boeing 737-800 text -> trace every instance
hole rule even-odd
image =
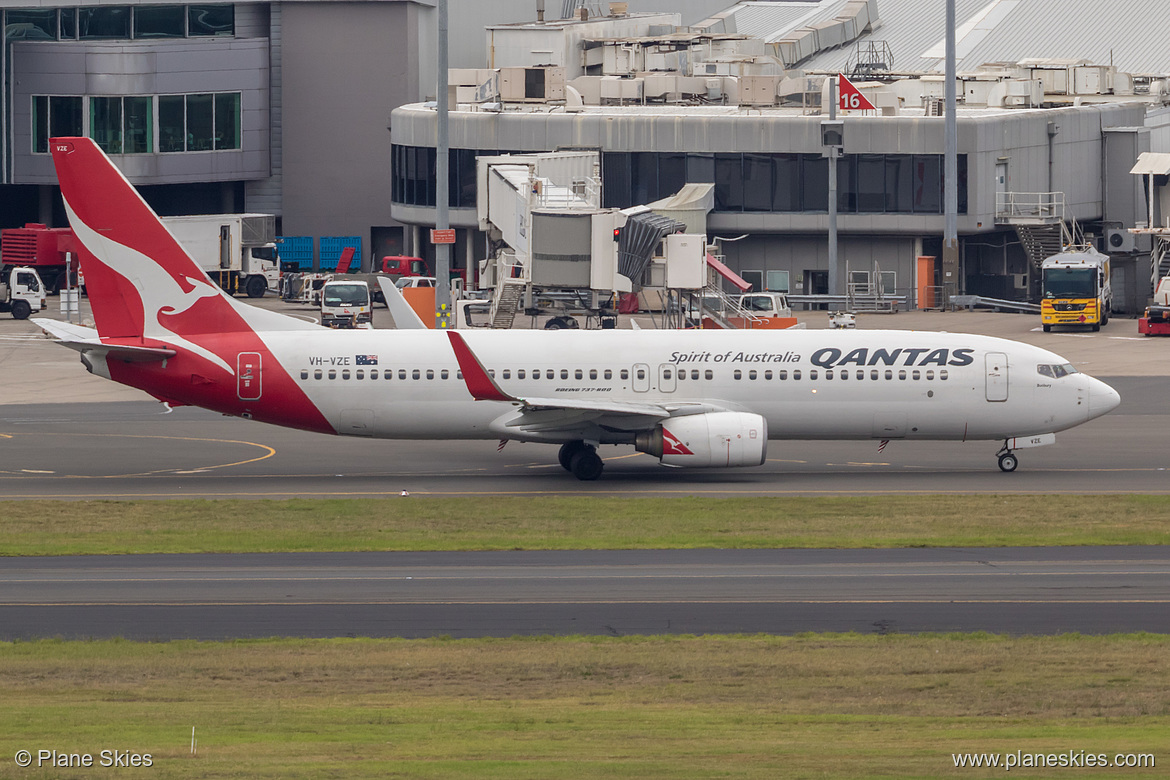
[[[770,440],[1003,440],[998,463],[1005,472],[1016,468],[1015,448],[1052,443],[1055,434],[1117,408],[1119,394],[1046,349],[979,335],[897,331],[530,331],[332,330],[239,302],[222,292],[189,256],[104,153],[88,138],[56,138],[50,143],[68,218],[77,237],[96,329],[38,319],[62,344],[78,351],[90,372],[138,388],[171,405],[196,405],[229,415],[323,433],[396,439],[500,439],[560,444],[560,463],[580,479],[596,479],[603,469],[599,445],[631,445],[671,467],[760,466]]]

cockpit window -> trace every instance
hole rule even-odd
[[[1080,372],[1071,364],[1061,364],[1059,365],[1038,365],[1037,370],[1040,375],[1057,379]]]

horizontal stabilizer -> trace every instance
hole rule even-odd
[[[96,330],[53,320],[39,318],[32,321],[51,335],[57,338],[57,343],[82,353],[95,353],[129,362],[141,362],[160,361],[177,354],[176,350],[163,347],[152,347],[102,342],[98,337]]]

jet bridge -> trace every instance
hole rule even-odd
[[[685,230],[686,224],[641,207],[626,210],[602,209],[600,204],[599,155],[595,152],[562,152],[545,154],[480,157],[477,165],[478,189],[477,214],[480,227],[489,237],[489,257],[480,263],[480,286],[494,291],[491,313],[492,327],[509,327],[520,309],[535,312],[543,310],[577,313],[611,322],[615,309],[615,294],[637,291],[646,282],[660,247],[676,247],[674,264],[665,258],[677,284],[691,289],[704,286],[703,264],[705,236],[692,234],[684,252],[681,243],[662,241]],[[683,265],[695,265],[694,273],[682,273]],[[693,276],[694,283],[682,279]]]

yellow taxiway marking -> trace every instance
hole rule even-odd
[[[272,447],[258,443],[240,440],[229,440],[209,438],[126,434],[49,433],[40,432],[30,435],[43,436],[54,436],[74,438],[86,437],[91,438],[118,438],[197,442],[241,445],[258,448],[265,452],[260,456],[228,463],[200,466],[190,470],[182,470],[171,468],[136,473],[107,475],[60,475],[65,477],[77,479],[111,479],[182,473],[194,473],[249,464],[267,459],[275,455],[277,451]],[[12,439],[21,434],[0,434],[0,438]],[[27,473],[54,473],[52,472],[39,472],[23,470]]]

